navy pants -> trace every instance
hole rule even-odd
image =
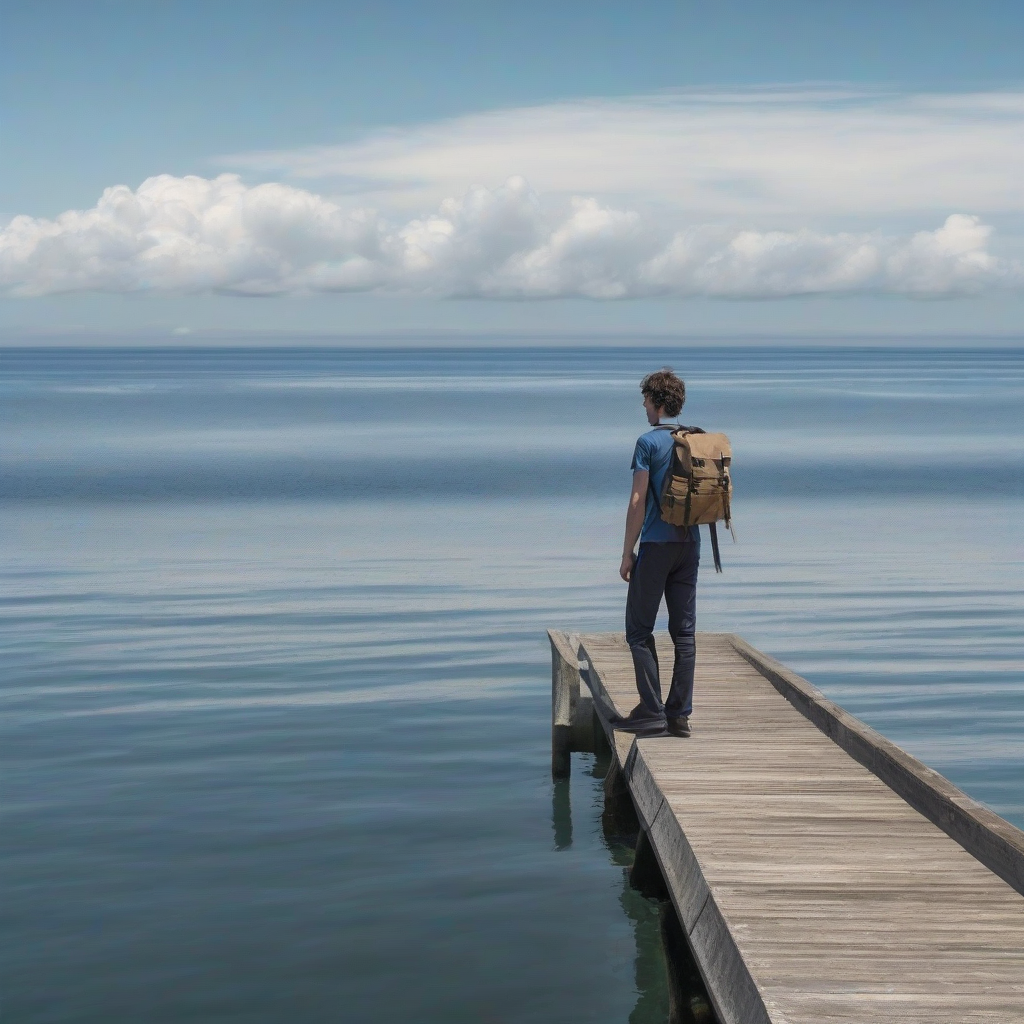
[[[696,591],[700,551],[698,542],[641,543],[629,585],[625,619],[626,639],[631,651],[636,675],[636,684],[643,710],[653,717],[677,717],[691,715],[695,660]],[[673,674],[668,696],[663,705],[658,661],[653,632],[657,614],[664,595],[669,616],[668,629],[675,648]]]

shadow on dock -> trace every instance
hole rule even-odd
[[[608,749],[593,755],[593,763],[583,770],[592,778],[603,781],[604,798],[600,832],[612,862],[622,868],[623,884],[619,902],[634,928],[636,951],[634,965],[637,1002],[628,1019],[631,1024],[718,1024],[709,998],[652,850],[642,829],[631,796]],[[552,823],[555,849],[564,850],[572,846],[571,778],[563,777],[553,780],[552,803]]]

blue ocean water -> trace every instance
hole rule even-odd
[[[617,574],[632,443],[645,426],[637,381],[649,369],[672,364],[688,381],[684,421],[726,431],[734,441],[738,545],[724,545],[725,574],[702,573],[698,628],[737,632],[802,673],[835,699],[1019,826],[1024,826],[1024,349],[608,348],[0,350],[0,570],[3,1008],[9,1022],[615,1022],[665,1019],[657,972],[657,909],[623,884],[622,855],[601,825],[600,763],[577,755],[569,797],[550,782],[547,627],[619,630],[625,590]]]

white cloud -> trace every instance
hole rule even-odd
[[[67,212],[52,220],[18,216],[0,232],[0,291],[26,296],[78,291],[199,293],[210,292],[258,295],[364,291],[501,298],[690,296],[763,297],[867,291],[940,296],[1024,284],[1021,267],[989,253],[990,228],[973,215],[953,214],[938,229],[901,237],[882,233],[736,230],[714,225],[694,227],[588,197],[544,203],[519,176],[494,189],[479,187],[440,203],[433,214],[411,219],[389,219],[367,207],[344,208],[309,191],[283,184],[245,185],[235,174],[209,179],[163,175],[146,180],[135,192],[122,185],[107,189],[94,209]]]
[[[581,101],[490,112],[373,134],[345,145],[235,155],[222,160],[230,169],[295,179],[323,179],[325,189],[386,203],[392,208],[421,209],[480,184],[502,181],[513,174],[524,175],[543,196],[592,195],[615,204],[667,206],[693,221],[771,219],[776,225],[789,226],[871,216],[874,223],[891,215],[937,216],[947,210],[968,209],[985,216],[1024,211],[1020,171],[1024,163],[1024,93],[921,95],[788,89],[726,93],[692,92],[621,99]]]
[[[0,231],[0,292],[26,296],[78,291],[260,294],[367,291],[424,295],[522,298],[683,296],[766,297],[871,291],[937,297],[1024,285],[1020,264],[990,251],[991,222],[1024,211],[1024,93],[906,96],[867,92],[776,89],[586,101],[486,113],[372,135],[347,145],[233,157],[234,168],[283,173],[294,182],[245,185],[239,176],[149,178],[137,190],[115,185],[88,211],[68,211],[52,220],[20,216]],[[299,178],[325,180],[327,196],[293,184]],[[909,223],[935,228],[910,234],[893,226]]]

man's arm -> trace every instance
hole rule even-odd
[[[632,490],[626,516],[626,522],[622,561],[620,567],[620,575],[625,582],[630,580],[635,562],[634,548],[641,532],[646,513],[646,498],[648,489],[649,475],[648,470],[635,470],[633,474]]]

